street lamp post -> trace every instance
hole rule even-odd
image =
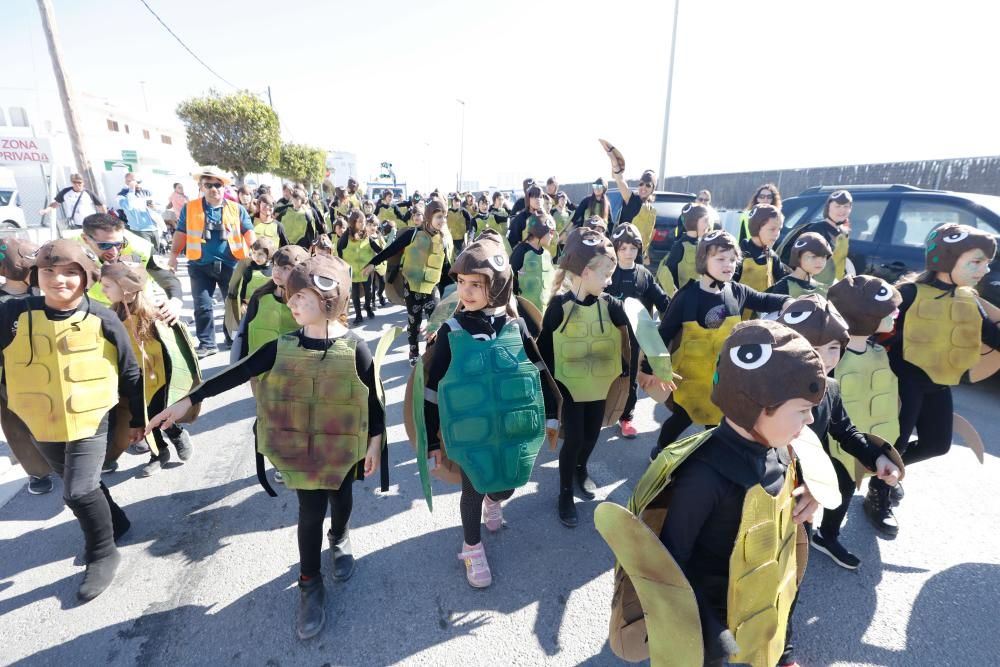
[[[460,160],[457,183],[456,184],[456,192],[460,192],[462,189],[463,171],[464,163],[464,137],[465,113],[466,103],[460,99],[456,99],[456,102],[460,104],[462,111],[460,137]]]
[[[665,191],[666,187],[666,176],[665,172],[666,162],[666,156],[672,94],[672,87],[675,59],[679,8],[680,0],[675,0],[674,5],[674,13],[672,31],[670,62],[668,77],[668,84],[666,98],[661,153],[659,167],[660,189]]]

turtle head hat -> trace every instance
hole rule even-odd
[[[824,256],[828,258],[832,257],[832,251],[828,242],[820,234],[813,232],[804,232],[798,236],[793,243],[789,256],[789,266],[794,269],[800,266],[801,255],[805,252],[810,252],[818,256]]]
[[[610,241],[601,231],[580,227],[574,229],[567,237],[563,252],[559,259],[559,268],[576,276],[582,276],[583,271],[596,257],[605,256],[613,263],[617,263],[617,259]]]
[[[739,253],[736,238],[724,230],[713,230],[702,236],[697,245],[695,260],[695,269],[697,273],[712,278],[714,286],[719,287],[729,280],[722,280],[718,277],[711,275],[708,271],[708,260],[714,254],[732,250],[738,257]]]
[[[310,256],[308,251],[300,246],[296,245],[286,245],[278,249],[274,254],[272,258],[273,262],[276,266],[295,266],[306,261]]]
[[[781,220],[782,216],[780,210],[774,206],[770,205],[757,205],[752,209],[748,218],[748,229],[751,237],[755,237],[759,236],[761,230],[770,220],[775,219]]]
[[[688,204],[682,209],[681,220],[686,232],[698,232],[698,220],[709,215],[709,211],[707,207],[700,204]]]
[[[641,234],[636,226],[630,223],[624,223],[618,225],[611,234],[611,238],[614,249],[617,252],[620,246],[624,244],[630,244],[635,246],[641,254],[643,244]]]
[[[814,347],[820,347],[833,342],[839,343],[842,349],[849,341],[850,336],[847,322],[836,308],[824,297],[818,294],[808,294],[784,302],[778,321],[799,333]]]
[[[36,244],[27,240],[10,237],[0,240],[0,276],[12,281],[27,282],[35,259],[35,254],[40,247]]]
[[[554,219],[546,212],[541,214],[533,214],[528,217],[526,227],[528,237],[539,239],[544,238],[547,234],[556,232]]]
[[[120,262],[106,263],[101,266],[100,273],[101,280],[109,280],[115,283],[122,292],[125,302],[131,302],[135,296],[144,290],[147,282],[148,276],[146,272],[141,266]]]
[[[601,232],[603,234],[607,234],[607,222],[599,216],[591,216],[584,221],[583,226],[585,228]]]
[[[72,264],[76,264],[84,272],[84,282],[87,290],[100,281],[100,274],[98,257],[88,248],[74,239],[59,239],[45,243],[40,247],[34,255],[34,265],[30,271],[30,284],[37,286],[37,275],[39,269]]]
[[[433,199],[425,206],[424,214],[423,229],[433,234],[438,233],[441,229],[434,230],[431,225],[434,215],[438,213],[447,214],[447,207],[440,199]]]
[[[723,345],[718,361],[710,399],[731,422],[751,433],[759,442],[770,444],[758,433],[757,424],[763,412],[771,412],[790,400],[802,399],[816,405],[823,398],[826,388],[826,378],[822,360],[809,341],[783,324],[770,320],[752,320],[737,324]],[[781,442],[771,446],[783,446],[789,443]]]
[[[824,205],[823,213],[824,219],[830,220],[829,213],[830,207],[832,203],[845,204],[853,203],[853,196],[846,190],[841,189],[835,191],[830,194]],[[847,222],[847,219],[839,221],[835,221],[837,225],[841,225]]]
[[[486,295],[488,308],[506,308],[510,303],[513,287],[513,278],[510,263],[505,250],[502,237],[494,230],[486,229],[472,243],[465,247],[456,259],[448,274],[455,280],[460,275],[482,275],[487,279]]]
[[[902,300],[899,292],[896,288],[880,278],[866,275],[848,275],[830,288],[827,294],[828,299],[838,310],[846,322],[852,336],[870,336],[878,333],[882,322],[897,311]]]
[[[926,239],[925,266],[928,271],[951,274],[962,254],[974,249],[981,249],[988,259],[992,260],[996,252],[997,244],[993,236],[987,233],[966,225],[952,223],[948,223],[938,227],[931,232]]]
[[[286,281],[286,291],[289,301],[297,293],[304,290],[311,290],[320,297],[321,309],[327,320],[336,320],[345,312],[350,294],[352,281],[352,273],[350,265],[342,258],[323,255],[316,255],[295,266]]]

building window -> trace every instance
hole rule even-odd
[[[166,135],[161,135],[161,143],[171,145],[172,143],[172,139],[170,136]]]
[[[118,122],[110,119],[107,119],[107,126],[110,131],[115,132],[119,132],[119,126]]]
[[[21,107],[9,107],[10,122],[12,127],[27,127],[29,126],[27,114],[25,109]]]
[[[149,130],[145,130],[144,128],[143,133],[143,137],[145,140],[149,140],[150,138],[150,134]]]

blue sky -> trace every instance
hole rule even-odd
[[[305,2],[147,0],[163,19],[213,68],[238,86],[263,92],[270,83],[285,139],[358,153],[364,174],[382,160],[391,160],[411,183],[452,188],[459,165],[460,99],[466,100],[464,176],[485,186],[554,174],[565,182],[589,179],[609,171],[596,138],[605,137],[624,150],[630,176],[658,166],[672,14],[671,1],[602,3],[512,0],[504,2]],[[667,173],[672,175],[847,163],[998,154],[995,32],[1000,12],[993,4],[960,0],[947,3],[885,1],[763,0],[756,2],[681,0]],[[76,88],[142,108],[141,79],[151,106],[169,113],[181,99],[213,88],[232,90],[192,59],[136,0],[53,0],[70,75]],[[35,0],[4,0],[5,38],[0,45],[6,75],[0,87],[55,89]]]

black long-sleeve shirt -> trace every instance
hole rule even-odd
[[[780,310],[787,297],[760,292],[739,283],[728,282],[721,292],[710,292],[702,289],[699,282],[692,281],[675,294],[661,320],[659,331],[665,344],[671,347],[682,330],[683,324],[688,321],[695,321],[703,328],[717,328],[727,317],[740,315],[743,309],[747,308],[759,312],[772,312]],[[724,293],[727,289],[731,294],[731,308],[727,307]]]
[[[788,466],[787,451],[770,448],[739,436],[724,419],[711,436],[678,467],[673,476],[671,505],[659,537],[686,576],[694,591],[702,622],[704,637],[717,637],[726,627],[726,617],[719,617],[718,611],[727,608],[726,596],[731,556],[742,518],[745,495],[750,488],[760,485],[772,496],[777,496],[784,484]]]
[[[828,377],[824,397],[812,410],[814,421],[809,427],[819,439],[825,450],[829,453],[827,435],[832,436],[848,454],[856,458],[868,469],[874,471],[876,461],[883,452],[881,448],[868,442],[864,434],[857,429],[846,412],[842,402],[840,385],[837,380]]]
[[[512,248],[522,241],[527,224],[527,220],[531,213],[526,209],[522,209],[510,218],[508,227],[507,238]]]
[[[578,299],[570,292],[564,292],[551,299],[544,313],[541,330],[537,339],[537,345],[543,361],[555,377],[556,372],[554,356],[553,333],[562,327],[564,319],[564,304],[574,301],[581,306],[589,306],[594,304],[598,298],[605,299],[610,319],[610,325],[614,327],[627,327],[632,336],[631,328],[622,303],[619,299],[604,293],[599,297],[591,295]],[[623,373],[628,371],[623,362]]]
[[[627,298],[635,298],[640,300],[647,310],[651,311],[654,306],[661,314],[666,312],[670,299],[657,282],[654,275],[645,267],[636,263],[631,269],[624,269],[619,265],[613,273],[610,286],[605,291],[612,296],[623,301]]]
[[[887,349],[891,368],[901,382],[915,382],[925,385],[936,386],[923,369],[903,359],[904,349],[903,334],[906,314],[916,298],[917,288],[916,283],[903,283],[897,286],[902,298],[893,335],[883,343]],[[1000,328],[990,320],[984,309],[980,306],[979,311],[982,318],[981,335],[982,343],[994,349],[1000,349]],[[950,291],[954,286],[933,278],[929,285],[946,292]]]
[[[241,304],[246,303],[251,295],[247,293],[251,281],[253,277],[254,273],[259,273],[266,277],[270,277],[272,270],[272,265],[261,265],[251,262],[247,267],[240,279],[238,290],[238,297]]]
[[[412,241],[419,228],[411,227],[398,234],[395,240],[368,262],[368,265],[375,266],[384,262],[398,254],[402,253],[405,249]],[[446,284],[450,269],[450,264],[446,256],[442,267],[441,278],[438,284]]]
[[[127,399],[131,414],[130,427],[139,428],[145,425],[145,405],[143,395],[143,384],[141,368],[134,355],[129,334],[115,312],[92,300],[84,299],[76,309],[65,311],[56,310],[45,306],[44,296],[31,296],[26,298],[12,299],[0,302],[0,350],[5,350],[13,341],[16,335],[28,335],[28,331],[18,331],[17,322],[21,314],[28,311],[43,311],[50,321],[65,321],[83,309],[87,313],[86,317],[97,317],[101,322],[101,335],[115,347],[118,373],[118,394]],[[2,383],[6,385],[8,376],[4,374]]]
[[[743,258],[753,261],[758,265],[762,266],[766,264],[769,255],[772,261],[771,272],[773,284],[779,282],[783,277],[791,272],[789,268],[783,264],[775,252],[770,248],[764,248],[757,245],[751,240],[747,239],[740,243]],[[743,262],[739,262],[734,277],[734,281],[739,281],[742,275]]]
[[[277,355],[278,341],[274,340],[265,344],[249,356],[202,383],[189,396],[193,403],[199,403],[210,397],[218,395],[247,382],[251,379],[269,371],[273,368]],[[366,342],[353,331],[347,331],[341,338],[356,340],[355,360],[358,376],[368,389],[368,437],[381,435],[385,429],[385,416],[384,409],[378,399],[373,358]],[[323,339],[306,337],[301,329],[291,334],[298,338],[300,346],[304,349],[322,351],[333,345],[337,339]]]
[[[343,254],[347,247],[348,243],[351,239],[349,234],[345,233],[339,237],[336,247],[337,255],[341,258],[343,258]],[[379,253],[384,249],[378,242],[377,238],[373,236],[367,236],[370,246],[377,255]]]
[[[180,281],[175,274],[166,267],[160,265],[160,259],[153,255],[151,255],[145,267],[145,269],[150,278],[160,286],[166,294],[168,299],[183,299],[183,289]]]
[[[790,296],[790,285],[795,284],[801,289],[807,292],[814,292],[819,288],[819,284],[811,279],[806,280],[802,280],[789,273],[765,291],[769,294]]]
[[[666,261],[666,265],[672,276],[675,286],[679,289],[685,286],[679,284],[678,267],[686,253],[694,253],[697,251],[698,237],[691,237],[686,234],[678,236],[672,245]]]
[[[532,252],[537,255],[541,255],[547,251],[543,248],[534,249],[528,242],[524,241],[519,243],[513,248],[510,258],[510,263],[513,276],[513,291],[516,296],[521,293],[519,285],[518,273],[522,270],[524,263],[524,258],[528,252]]]
[[[390,209],[397,220],[403,220],[403,215],[396,204],[385,205],[380,201],[375,204],[374,215],[380,218],[380,212],[384,209]]]
[[[429,450],[440,449],[440,418],[437,400],[437,392],[440,381],[447,372],[452,360],[452,356],[448,334],[452,329],[446,321],[438,331],[429,368],[426,375],[425,386],[428,391],[425,394],[425,419]],[[460,311],[456,313],[455,318],[464,330],[475,337],[495,337],[508,322],[508,315],[504,312],[491,316],[481,309],[480,311]],[[523,319],[517,318],[517,323],[528,359],[541,370],[544,365]],[[558,419],[557,411],[558,399],[554,394],[549,383],[543,380],[541,383],[547,421]]]
[[[592,194],[586,196],[580,203],[574,211],[571,220],[575,226],[581,226],[586,222],[585,218],[588,209],[596,200],[595,196]],[[604,207],[604,215],[600,216],[608,223],[609,232],[611,228],[611,207],[606,192],[603,197]]]

